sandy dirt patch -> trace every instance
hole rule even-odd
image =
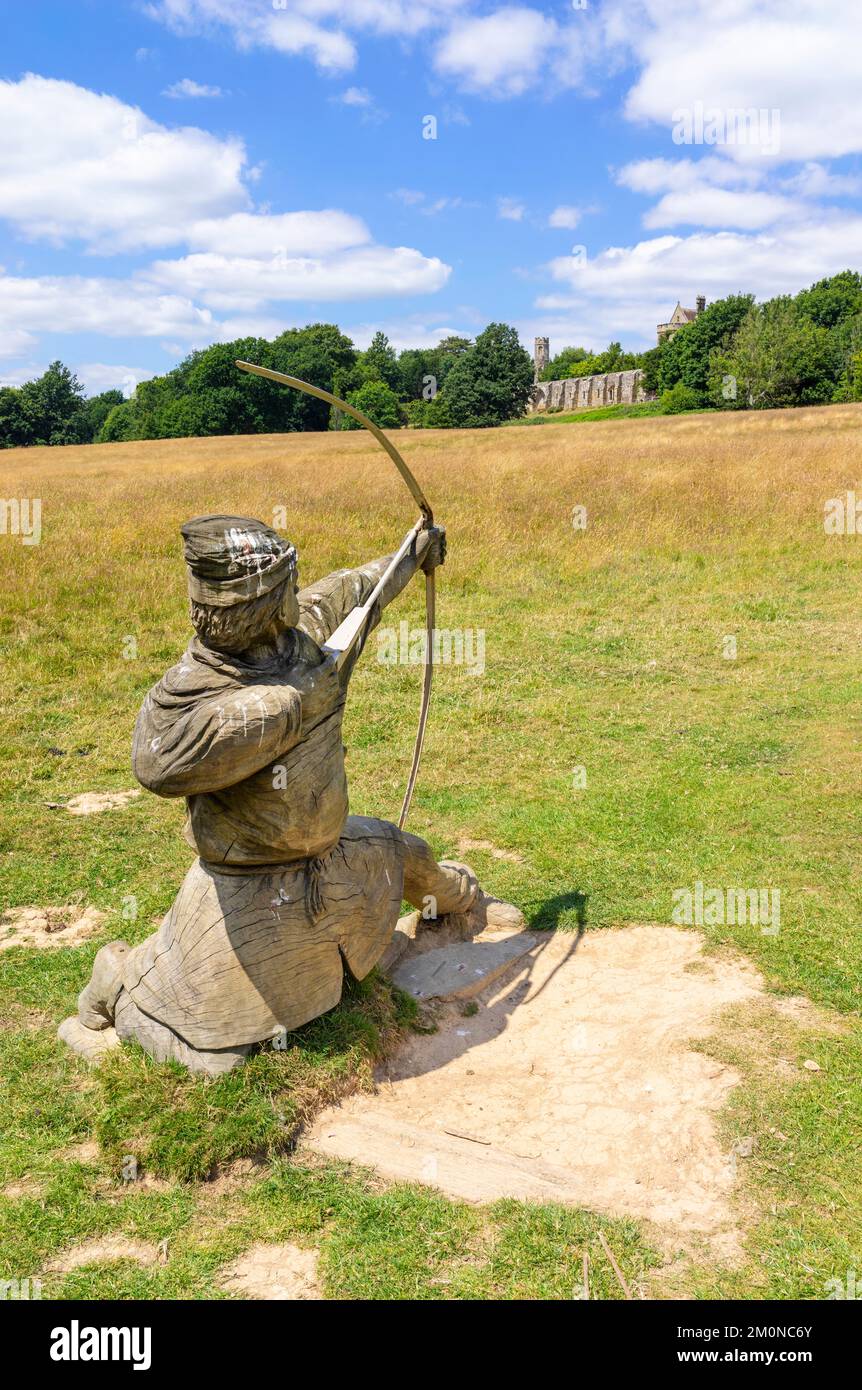
[[[264,1300],[294,1300],[315,1301],[324,1298],[317,1280],[318,1251],[285,1244],[257,1244],[222,1271],[220,1282],[223,1288],[247,1299]]]
[[[740,1078],[733,1069],[689,1049],[688,1041],[711,1033],[722,1008],[767,998],[760,975],[742,958],[704,956],[701,935],[673,928],[638,927],[585,935],[542,933],[501,984],[498,980],[478,997],[478,1012],[465,1018],[463,1006],[442,1004],[438,1033],[411,1038],[379,1077],[376,1094],[356,1096],[322,1114],[304,1141],[316,1152],[373,1166],[387,1178],[422,1181],[464,1200],[487,1202],[503,1197],[560,1201],[711,1235],[734,1226],[730,1202],[738,1156],[722,1150],[715,1133],[714,1116]]]
[[[217,1167],[213,1173],[201,1186],[201,1195],[208,1198],[219,1197],[227,1193],[243,1190],[269,1172],[269,1165],[266,1161],[250,1158],[235,1159],[222,1167]]]
[[[474,839],[467,837],[461,837],[458,842],[457,851],[459,858],[466,856],[472,851],[478,850],[487,852],[495,859],[521,864],[524,862],[522,855],[517,852],[499,848],[489,841],[481,839]]]
[[[0,1188],[0,1195],[11,1200],[21,1200],[29,1198],[40,1198],[44,1191],[44,1183],[34,1178],[26,1176],[20,1179],[11,1182]]]
[[[91,1165],[101,1163],[101,1148],[96,1140],[87,1140],[58,1151],[57,1157],[65,1161]]]
[[[8,909],[0,913],[0,951],[21,945],[40,949],[52,949],[63,946],[75,946],[93,935],[102,925],[106,915],[93,907],[83,908],[79,903],[56,907],[24,907]]]
[[[96,793],[87,793],[79,794],[62,804],[64,809],[74,816],[81,816],[95,814],[108,810],[121,808],[141,795],[140,789],[132,789],[127,791]]]
[[[132,1260],[143,1266],[150,1266],[159,1262],[162,1257],[159,1247],[150,1243],[137,1240],[118,1234],[95,1238],[70,1248],[45,1266],[45,1271],[51,1273],[67,1273],[84,1266],[118,1260]]]

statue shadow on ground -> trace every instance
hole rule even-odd
[[[465,1011],[471,1000],[447,1002],[443,1006],[445,1012],[437,1032],[415,1036],[379,1069],[378,1080],[396,1080],[423,1075],[439,1069],[504,1032],[515,1010],[536,1004],[552,979],[575,955],[585,934],[588,894],[575,890],[548,900],[533,917],[543,926],[531,933],[537,938],[529,952],[518,959],[499,981],[488,986],[490,1000],[473,1015]],[[535,977],[540,959],[552,941],[569,937],[569,947],[537,983]],[[573,932],[560,924],[573,910],[577,926]],[[482,950],[482,942],[475,942],[476,950]],[[494,951],[494,945],[489,943],[487,950]]]

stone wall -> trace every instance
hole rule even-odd
[[[574,377],[562,381],[536,382],[527,413],[534,413],[552,410],[574,411],[621,403],[633,403],[646,398],[641,384],[643,373],[640,368],[586,377]]]

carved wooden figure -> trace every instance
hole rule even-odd
[[[240,1062],[254,1045],[300,1026],[339,1003],[345,967],[359,980],[377,963],[392,938],[403,897],[420,909],[431,898],[439,914],[468,911],[478,894],[477,882],[467,865],[436,861],[425,841],[384,820],[349,815],[341,725],[351,676],[368,631],[420,567],[428,572],[443,561],[445,538],[442,528],[415,526],[397,552],[357,569],[339,571],[299,591],[295,548],[259,520],[233,516],[205,516],[182,526],[195,636],[183,656],[147,695],[135,726],[132,761],[139,782],[157,795],[187,799],[186,837],[197,856],[158,932],[133,948],[115,942],[98,952],[91,980],[80,996],[78,1017],[61,1025],[61,1037],[90,1056],[94,1031],[114,1026],[118,1039],[137,1039],[156,1059],[175,1058],[194,1070],[216,1075]],[[370,600],[363,627],[348,648],[330,640]]]

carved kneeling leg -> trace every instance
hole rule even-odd
[[[226,1049],[210,1051],[195,1049],[165,1025],[143,1013],[124,989],[117,999],[115,1017],[116,1034],[120,1041],[136,1041],[157,1061],[174,1060],[185,1066],[192,1072],[209,1076],[222,1075],[245,1060],[252,1048],[252,1044],[239,1045]]]

